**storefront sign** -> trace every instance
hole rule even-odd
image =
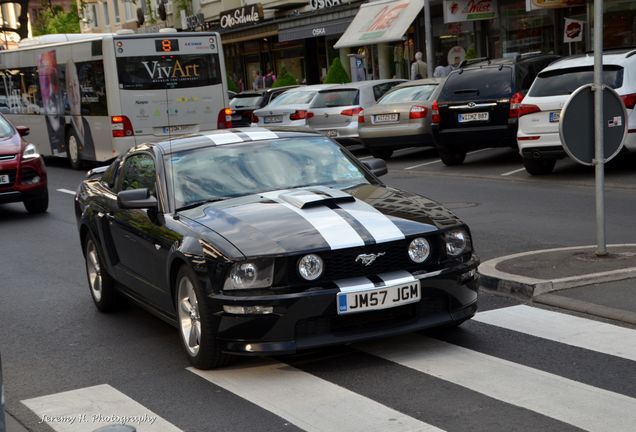
[[[496,0],[444,0],[444,22],[447,23],[492,19],[497,16],[497,4]]]
[[[530,11],[539,9],[552,8],[563,8],[568,7],[581,6],[585,5],[585,0],[526,0],[526,11]]]
[[[309,5],[312,10],[316,10],[329,8],[346,4],[350,1],[348,0],[310,0]]]
[[[337,34],[342,34],[347,28],[350,22],[349,18],[342,20],[337,20],[325,23],[310,25],[282,30],[279,33],[279,41],[283,42],[291,40],[305,39],[314,37],[327,36]]]
[[[564,43],[581,42],[583,39],[583,29],[584,21],[577,20],[568,18],[565,18],[564,33]]]
[[[220,24],[222,29],[229,29],[259,23],[263,18],[263,9],[262,4],[258,3],[222,12],[220,15]]]

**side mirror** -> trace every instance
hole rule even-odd
[[[377,158],[371,158],[367,159],[361,160],[362,164],[373,174],[378,177],[387,174],[388,170],[385,160]]]
[[[24,137],[25,136],[29,135],[30,131],[30,128],[25,126],[16,126],[16,129],[20,136]]]
[[[117,200],[118,206],[122,209],[157,209],[158,205],[157,199],[149,194],[148,188],[141,188],[139,189],[135,189],[120,191],[117,195]]]

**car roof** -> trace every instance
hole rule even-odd
[[[434,84],[441,84],[446,78],[425,78],[423,79],[414,80],[410,81],[406,81],[393,87],[392,91],[399,88],[403,88],[421,85]]]
[[[295,92],[298,91],[312,91],[321,90],[337,86],[339,84],[318,84],[314,85],[308,85],[294,88],[290,89]]]
[[[338,84],[334,84],[329,90],[340,89],[359,89],[363,88],[370,87],[381,84],[395,82],[408,82],[407,80],[401,79],[387,79],[369,80],[354,82]]]
[[[245,127],[241,128],[223,129],[185,136],[171,140],[154,143],[140,145],[134,148],[146,148],[152,146],[159,148],[163,154],[170,154],[181,151],[188,150],[195,148],[228,144],[233,144],[245,142],[253,142],[304,136],[321,137],[321,134],[307,127],[270,127],[266,128],[258,127]]]
[[[553,70],[592,65],[594,64],[594,53],[587,53],[563,58],[552,63],[550,65],[543,69],[543,72]],[[623,48],[625,49],[607,50],[603,52],[603,63],[606,64],[625,65],[636,61],[636,49],[630,48]]]
[[[472,62],[468,59],[468,64],[461,68],[465,70],[472,69],[477,69],[492,66],[511,65],[527,63],[531,63],[535,61],[549,59],[551,58],[555,60],[559,59],[561,57],[556,54],[551,54],[536,52],[532,52],[523,54],[512,57],[508,57],[489,59],[491,58],[475,59],[476,61]]]

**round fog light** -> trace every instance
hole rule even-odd
[[[313,254],[309,254],[301,258],[298,262],[298,270],[300,274],[305,280],[312,281],[316,279],[321,276],[324,267],[322,259],[317,255]]]
[[[430,255],[430,244],[425,238],[419,237],[413,240],[410,244],[408,249],[408,253],[411,260],[416,263],[420,264],[426,261]]]

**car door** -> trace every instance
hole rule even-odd
[[[159,202],[159,211],[144,209],[120,209],[116,202],[111,204],[111,208],[108,215],[112,240],[118,259],[120,268],[137,281],[128,286],[131,290],[157,306],[166,307],[171,305],[170,294],[165,275],[168,253],[176,235],[162,223],[161,204]],[[123,162],[117,184],[117,190],[121,191],[142,188],[147,188],[151,195],[157,196],[155,160],[152,154],[145,151],[129,155]]]

